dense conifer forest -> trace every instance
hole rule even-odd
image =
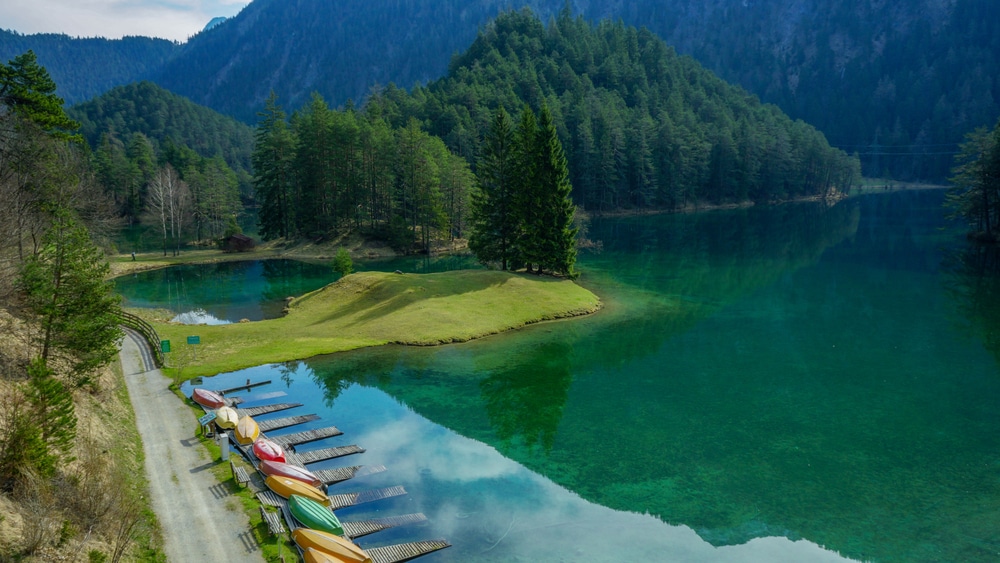
[[[794,198],[829,195],[832,190],[849,188],[859,177],[858,160],[828,145],[820,132],[802,122],[793,122],[773,106],[761,105],[753,96],[714,77],[691,58],[679,56],[650,32],[611,23],[596,26],[565,11],[547,29],[531,11],[506,12],[488,26],[466,54],[454,58],[449,77],[409,93],[391,86],[371,97],[362,109],[331,110],[320,94],[288,120],[275,94],[268,99],[259,124],[253,163],[263,237],[325,238],[347,229],[365,229],[370,235],[388,240],[398,248],[431,250],[432,243],[466,236],[472,168],[478,173],[480,189],[490,184],[493,149],[483,141],[496,137],[491,128],[498,108],[516,116],[540,110],[569,163],[566,190],[572,189],[573,201],[589,211],[605,212],[626,209],[676,209],[687,205],[777,201]],[[494,253],[503,264],[522,261],[504,251]]]
[[[179,51],[180,45],[167,40],[144,37],[125,37],[121,39],[91,38],[75,38],[62,34],[43,34],[25,35],[12,31],[0,29],[0,61],[7,61],[31,49],[59,87],[57,93],[66,103],[71,105],[91,99],[115,87],[152,77]]]
[[[591,212],[639,208],[673,209],[696,203],[768,202],[806,196],[824,196],[833,188],[847,188],[860,177],[857,159],[829,146],[822,134],[802,121],[792,121],[773,106],[760,104],[754,96],[715,77],[690,57],[679,56],[652,32],[606,21],[596,26],[564,10],[547,28],[531,11],[506,12],[485,28],[467,52],[453,59],[448,77],[414,90],[412,95],[391,87],[371,99],[395,124],[417,117],[431,133],[443,138],[453,150],[474,162],[493,111],[498,106],[517,116],[524,104],[536,109],[547,103],[567,152],[575,201]]]
[[[119,40],[73,39],[66,36],[0,33],[0,59],[6,60],[33,48],[60,86],[59,94],[72,104],[100,94],[114,86],[148,78],[197,102],[252,124],[272,89],[291,111],[305,105],[314,90],[334,106],[365,99],[375,85],[395,84],[406,89],[444,76],[450,56],[464,51],[475,39],[477,30],[504,9],[530,6],[546,23],[567,6],[591,22],[609,19],[647,28],[683,54],[689,54],[718,75],[820,129],[835,146],[860,155],[866,176],[944,182],[964,134],[979,126],[991,126],[1000,113],[999,52],[1000,4],[987,0],[900,0],[888,3],[871,0],[788,0],[731,2],[727,0],[665,0],[657,2],[592,2],[557,0],[526,0],[514,4],[501,0],[419,2],[394,0],[323,2],[255,0],[237,16],[195,36],[184,45],[138,37]]]
[[[254,204],[250,176],[250,154],[253,148],[253,131],[249,126],[199,105],[149,82],[141,82],[116,88],[94,100],[71,107],[68,113],[79,122],[81,134],[91,147],[93,172],[115,203],[121,216],[131,225],[144,221],[172,234],[164,237],[164,247],[171,245],[175,248],[184,240],[221,236],[232,220]],[[159,212],[169,208],[176,212],[177,217],[167,217]]]

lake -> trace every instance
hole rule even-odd
[[[359,444],[366,453],[309,466],[314,469],[353,465],[383,465],[388,469],[332,486],[333,493],[403,484],[408,495],[337,511],[344,521],[422,511],[429,522],[360,538],[363,547],[444,536],[455,545],[421,561],[839,561],[994,561],[1000,558],[1000,330],[1000,262],[995,251],[970,246],[944,218],[942,190],[863,195],[831,206],[813,203],[689,214],[594,219],[586,234],[594,247],[580,255],[581,283],[602,297],[606,308],[591,317],[544,324],[470,343],[429,348],[391,346],[250,369],[203,379],[211,389],[271,378],[274,383],[241,395],[283,392],[304,407],[264,418],[316,412],[322,419],[284,432],[335,424],[345,435],[299,448]],[[184,277],[190,295],[199,292],[195,278]],[[458,258],[433,267],[463,267]]]

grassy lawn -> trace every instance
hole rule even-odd
[[[172,349],[167,360],[167,372],[177,381],[271,363],[288,361],[364,347],[393,343],[413,345],[429,345],[465,341],[544,321],[592,313],[601,307],[600,301],[594,294],[568,280],[483,270],[467,270],[430,274],[356,273],[291,302],[286,316],[272,320],[216,326],[179,325],[151,319],[161,338],[170,340]],[[186,336],[199,335],[200,345],[186,345]]]

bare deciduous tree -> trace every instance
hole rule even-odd
[[[152,222],[158,226],[162,236],[164,256],[167,256],[168,240],[173,243],[175,256],[179,253],[180,241],[184,225],[187,221],[190,213],[191,201],[190,192],[185,182],[181,181],[175,170],[169,164],[154,175],[147,191],[147,208]]]

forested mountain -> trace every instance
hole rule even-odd
[[[178,235],[170,237],[179,245],[182,238],[180,226],[193,227],[186,236],[200,240],[205,236],[218,236],[253,197],[250,178],[250,156],[253,149],[253,131],[249,126],[204,107],[149,82],[141,82],[116,88],[96,99],[73,107],[67,113],[81,124],[80,131],[93,149],[93,166],[96,176],[116,205],[120,214],[132,224],[144,220],[144,215],[163,209],[174,198],[174,209],[188,214],[174,221]]]
[[[0,33],[0,59],[7,60],[31,47],[59,85],[59,94],[72,104],[113,87],[146,77],[201,104],[251,123],[272,89],[290,111],[302,107],[314,90],[335,106],[367,96],[373,85],[393,83],[405,88],[444,76],[451,56],[472,44],[478,29],[503,9],[528,5],[546,22],[566,5],[592,22],[607,18],[650,29],[683,54],[691,54],[710,70],[822,130],[834,145],[860,154],[866,175],[941,181],[946,178],[964,134],[979,126],[992,126],[1000,112],[1000,3],[990,0],[647,0],[638,2],[573,0],[338,0],[256,0],[236,16],[180,45],[154,39],[71,39],[67,36]]]
[[[141,133],[152,142],[157,149],[168,144],[187,146],[203,158],[222,157],[233,170],[246,174],[250,172],[250,156],[253,149],[253,131],[250,126],[170,92],[148,81],[144,81],[115,88],[100,97],[71,107],[67,113],[81,124],[80,131],[92,147],[97,147],[103,135],[107,134],[125,141],[134,133]]]
[[[0,30],[0,62],[5,62],[30,50],[34,52],[40,64],[45,67],[58,87],[56,93],[69,105],[90,99],[107,91],[116,86],[130,83],[150,77],[162,68],[166,61],[178,51],[181,45],[166,40],[143,37],[127,37],[120,39],[88,38],[74,38],[61,34],[44,34],[22,35],[12,31]]]
[[[395,83],[403,88],[444,75],[450,57],[473,43],[477,29],[504,8],[528,5],[546,21],[566,5],[591,21],[608,18],[651,29],[682,53],[691,54],[712,71],[821,129],[838,146],[861,153],[867,174],[908,179],[944,179],[963,134],[981,125],[991,125],[1000,113],[1000,4],[992,0],[741,0],[677,0],[592,2],[584,0],[437,0],[343,0],[339,2],[256,0],[236,17],[190,41],[158,78],[161,84],[206,105],[250,122],[272,88],[291,110],[301,106],[315,89],[334,105],[366,96],[373,84]]]
[[[860,175],[858,160],[828,145],[820,132],[712,75],[690,57],[679,56],[653,33],[609,21],[595,26],[565,10],[546,28],[530,10],[503,13],[487,26],[468,51],[454,59],[448,77],[409,92],[390,86],[374,94],[361,106],[332,111],[318,93],[289,120],[274,94],[268,97],[258,126],[253,161],[262,237],[326,239],[356,228],[403,249],[431,250],[434,243],[465,237],[471,200],[473,233],[468,244],[481,260],[515,268],[525,266],[572,275],[574,253],[566,252],[559,263],[548,250],[574,238],[573,203],[601,212],[629,209],[674,209],[703,203],[770,202],[791,198],[828,195],[832,189],[849,187]],[[544,235],[546,250],[523,233],[542,233],[537,224],[559,225],[559,231]],[[513,208],[561,210],[558,214],[512,212]],[[473,191],[469,166],[475,166],[478,190]],[[520,115],[517,127],[506,115]]]
[[[605,211],[632,208],[676,208],[701,202],[766,202],[804,196],[825,195],[832,189],[849,187],[860,175],[857,160],[829,146],[822,134],[802,121],[792,121],[773,105],[765,105],[740,88],[725,83],[688,56],[679,56],[652,32],[605,21],[597,27],[565,10],[546,27],[530,10],[504,13],[486,27],[469,50],[453,59],[448,77],[408,93],[391,87],[369,100],[398,127],[413,117],[419,119],[429,132],[444,139],[453,150],[474,162],[495,108],[502,107],[516,116],[524,106],[550,108],[568,157],[574,200],[589,210]]]

